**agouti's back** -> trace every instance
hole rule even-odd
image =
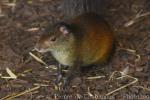
[[[76,38],[77,45],[79,58],[77,58],[83,60],[81,61],[85,66],[91,64],[100,64],[105,63],[107,59],[110,55],[111,50],[113,45],[113,37],[114,35],[112,31],[106,21],[99,16],[99,15],[92,13],[87,13],[82,15],[81,15],[75,18],[70,21],[69,22],[71,26],[75,27],[74,32],[75,30],[74,35]]]

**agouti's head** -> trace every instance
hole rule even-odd
[[[44,52],[53,51],[60,50],[60,51],[69,47],[72,43],[74,39],[73,40],[73,35],[71,29],[69,25],[65,23],[57,23],[59,24],[55,24],[55,25],[50,27],[50,26],[47,27],[45,31],[45,34],[41,35],[37,42],[35,46],[35,49],[36,51],[44,53]]]

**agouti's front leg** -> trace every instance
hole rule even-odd
[[[79,75],[80,71],[80,65],[81,64],[78,63],[74,64],[74,65],[69,67],[68,70],[68,71],[64,80],[64,82],[63,89],[66,90],[67,90],[68,85],[69,87],[70,82],[74,76],[75,77],[77,75]]]
[[[57,77],[55,81],[55,84],[58,85],[62,79],[62,65],[60,63],[57,67]]]

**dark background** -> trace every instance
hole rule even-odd
[[[124,71],[124,69],[128,68],[128,74],[138,79],[138,82],[110,95],[118,100],[121,99],[127,99],[127,94],[133,97],[136,95],[135,99],[139,98],[143,96],[150,99],[150,36],[150,0],[90,0],[82,0],[84,1],[88,1],[88,7],[80,0],[70,0],[63,2],[65,0],[17,0],[17,2],[14,0],[1,0],[0,3],[0,73],[4,76],[8,76],[6,72],[7,67],[11,69],[19,77],[16,79],[6,79],[0,78],[0,98],[3,98],[7,96],[10,97],[14,94],[18,94],[26,90],[31,89],[38,85],[41,87],[34,91],[24,94],[13,100],[54,100],[56,92],[54,87],[55,71],[50,68],[53,65],[57,65],[57,62],[52,59],[50,54],[40,55],[45,62],[50,64],[51,66],[48,68],[38,62],[29,55],[29,53],[33,48],[35,44],[36,40],[36,36],[40,34],[42,29],[46,27],[50,23],[54,23],[60,20],[73,17],[85,11],[93,11],[102,15],[108,22],[114,31],[116,35],[116,48],[113,55],[112,60],[108,64],[103,67],[97,67],[93,66],[89,69],[83,71],[82,77],[78,77],[72,80],[70,89],[68,91],[68,95],[75,97],[78,94],[84,96],[86,93],[90,99],[90,93],[94,95],[104,95],[111,91],[116,89],[119,87],[129,83],[133,80],[129,79],[125,79],[112,81],[108,81],[111,74],[115,71]],[[104,76],[106,77],[92,80],[85,79],[90,76]],[[76,2],[75,6],[72,2]],[[83,9],[79,8],[82,7]]]

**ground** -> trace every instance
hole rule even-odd
[[[78,76],[71,81],[70,88],[65,95],[63,91],[59,92],[56,86],[55,87],[54,81],[56,78],[56,70],[51,68],[59,65],[51,56],[50,53],[45,54],[41,55],[37,53],[34,53],[41,57],[49,66],[44,66],[46,65],[40,63],[28,54],[32,51],[36,41],[36,36],[41,34],[42,29],[48,25],[49,23],[53,23],[62,19],[64,16],[61,11],[62,5],[63,0],[19,0],[15,3],[16,0],[1,0],[0,3],[0,78],[0,96],[1,100],[45,100],[62,99],[66,99],[73,100],[78,98],[86,100],[97,99],[106,99],[125,100],[129,99],[131,100],[135,99],[150,100],[150,33],[150,4],[149,0],[108,0],[109,6],[104,6],[107,8],[104,12],[105,19],[107,20],[114,31],[116,36],[115,49],[113,52],[111,59],[106,65],[102,66],[92,66],[89,68],[83,69],[81,76]],[[9,72],[5,71],[8,67],[17,77],[16,79],[9,79],[3,76],[9,76]]]

